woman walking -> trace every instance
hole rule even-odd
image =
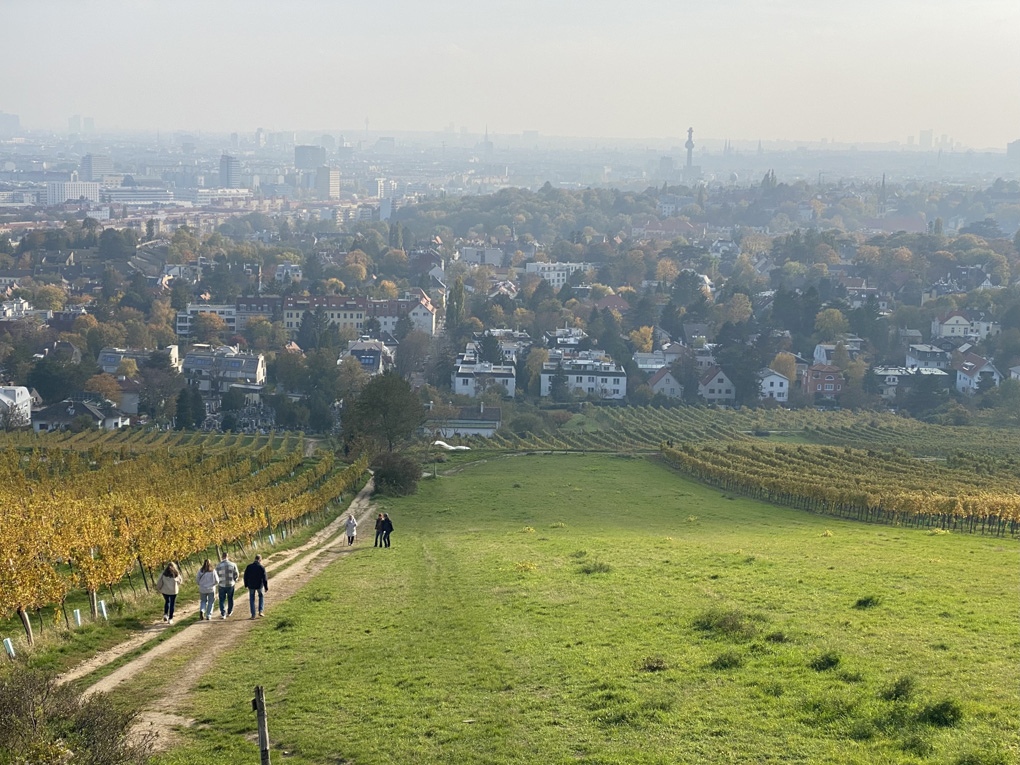
[[[157,581],[156,589],[164,596],[164,610],[163,621],[172,625],[176,598],[183,581],[179,570],[175,563],[169,562]]]
[[[345,523],[348,542],[349,546],[353,545],[356,536],[357,522],[353,515],[354,514],[349,514]]]
[[[382,513],[382,521],[383,543],[386,548],[390,548],[390,535],[393,530],[393,524],[387,513]]]
[[[196,577],[200,595],[200,607],[199,614],[200,620],[210,620],[212,611],[216,596],[216,592],[219,582],[219,577],[210,559],[206,558]]]
[[[375,542],[374,547],[379,547],[383,546],[383,524],[384,514],[380,512],[375,522]]]

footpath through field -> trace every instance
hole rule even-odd
[[[174,714],[180,703],[224,650],[236,647],[251,628],[261,620],[250,620],[247,592],[239,586],[233,615],[223,622],[215,613],[212,621],[201,621],[191,624],[85,689],[85,693],[110,692],[139,675],[158,659],[191,654],[184,666],[175,667],[168,684],[162,685],[158,696],[146,701],[136,722],[138,732],[158,734],[157,747],[166,747],[173,726],[188,725],[191,721]],[[363,545],[363,541],[347,547],[344,527],[346,511],[301,546],[266,559],[266,568],[270,575],[270,589],[266,598],[267,611],[293,595],[314,576],[338,558]],[[84,662],[61,676],[60,682],[72,682],[90,674],[136,650],[168,627],[159,622],[132,638]],[[375,481],[371,478],[348,507],[363,528],[368,529],[372,510],[370,499]],[[193,613],[199,609],[198,600],[178,606],[178,614]]]

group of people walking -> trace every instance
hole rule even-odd
[[[374,547],[390,547],[390,536],[393,530],[393,524],[387,513],[379,513],[375,523],[375,542]],[[353,515],[349,514],[345,524],[348,546],[352,546],[356,538],[356,532],[358,524]]]
[[[196,576],[200,597],[199,620],[211,620],[214,606],[218,597],[220,617],[225,620],[233,612],[235,587],[241,576],[238,566],[229,558],[229,553],[223,552],[221,561],[214,567],[210,559],[206,558]],[[260,555],[255,555],[254,560],[244,570],[243,585],[249,592],[250,619],[262,617],[264,613],[264,595],[268,590],[268,577]],[[164,596],[164,608],[163,621],[173,625],[176,599],[184,580],[176,563],[170,562],[157,580],[156,590]]]
[[[229,553],[223,552],[221,561],[214,566],[210,559],[206,558],[196,576],[200,597],[199,620],[211,620],[214,606],[218,597],[220,617],[225,620],[233,612],[235,587],[241,575],[237,565],[229,559]],[[268,592],[268,578],[261,556],[256,554],[253,562],[246,567],[243,574],[243,586],[249,590],[250,619],[264,616],[264,594]],[[166,567],[157,581],[156,590],[164,596],[164,608],[163,621],[173,625],[176,599],[183,581],[179,567],[171,561]],[[393,524],[387,513],[379,513],[375,523],[375,547],[390,547],[390,536],[393,530]],[[358,524],[352,513],[345,521],[345,530],[349,547],[354,544]]]

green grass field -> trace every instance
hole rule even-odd
[[[273,606],[248,639],[204,678],[186,710],[200,724],[184,733],[184,745],[159,758],[164,764],[258,761],[250,701],[254,684],[265,685],[275,760],[298,763],[1012,763],[1020,759],[1017,594],[1020,578],[1017,541],[849,523],[740,498],[686,480],[654,461],[597,455],[496,458],[422,484],[417,496],[380,502],[396,525],[391,550],[365,549],[326,570],[289,602]]]

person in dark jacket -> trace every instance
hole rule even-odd
[[[383,538],[383,543],[386,548],[390,548],[390,535],[393,530],[393,524],[388,515],[384,513],[382,516],[382,522],[381,527]]]
[[[379,513],[375,522],[375,542],[374,547],[379,547],[383,546],[383,532],[382,528],[384,516],[384,513]]]
[[[246,567],[243,576],[243,584],[249,591],[249,596],[251,619],[256,619],[256,592],[258,596],[258,606],[257,615],[261,618],[264,614],[264,593],[268,591],[268,582],[266,570],[261,561],[261,555],[256,555],[253,562]]]

